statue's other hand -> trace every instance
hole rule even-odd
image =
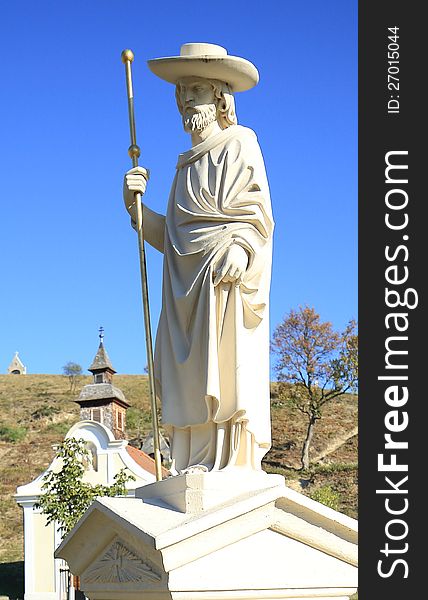
[[[127,172],[124,177],[123,188],[123,197],[126,209],[130,215],[134,218],[135,208],[135,194],[140,193],[142,197],[146,190],[147,182],[149,178],[149,170],[139,166],[132,169]]]
[[[236,243],[232,243],[226,251],[214,269],[214,286],[217,286],[220,282],[240,284],[244,274],[248,265],[248,257],[247,253],[243,247]]]

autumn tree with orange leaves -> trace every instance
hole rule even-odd
[[[355,320],[350,321],[343,332],[334,331],[331,322],[322,322],[319,314],[312,308],[305,306],[295,310],[291,310],[282,323],[277,326],[273,334],[272,351],[279,357],[275,368],[279,385],[279,395],[288,400],[290,404],[304,414],[307,418],[307,430],[302,450],[301,461],[302,469],[308,469],[310,465],[309,451],[316,422],[321,419],[324,405],[348,392],[356,391],[358,382],[358,341],[357,324]]]

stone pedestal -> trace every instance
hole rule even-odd
[[[136,491],[137,498],[101,498],[93,504],[58,549],[56,555],[66,560],[74,574],[79,575],[82,588],[90,600],[223,600],[326,599],[346,600],[357,590],[357,544],[356,521],[326,507],[286,487],[281,476],[235,469],[230,471],[210,473],[191,473],[144,486]]]
[[[165,505],[184,513],[193,514],[203,512],[226,503],[230,503],[231,497],[236,499],[241,496],[283,485],[285,479],[280,475],[269,475],[263,471],[254,471],[247,469],[234,468],[232,469],[207,473],[193,472],[173,477],[138,488],[135,493],[136,497],[144,500],[146,504]]]

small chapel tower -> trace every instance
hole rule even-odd
[[[83,387],[78,398],[75,402],[79,404],[80,408],[80,420],[93,420],[103,424],[112,431],[116,439],[125,439],[126,415],[126,410],[130,406],[121,390],[112,385],[113,376],[116,372],[113,367],[104,346],[103,340],[104,336],[104,330],[100,326],[99,335],[100,341],[98,350],[88,370],[93,374],[94,382]]]
[[[8,368],[8,374],[17,375],[26,374],[26,368],[20,359],[18,355],[18,352],[16,351],[14,356]]]

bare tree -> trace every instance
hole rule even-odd
[[[69,392],[71,392],[75,390],[78,379],[78,377],[82,375],[82,368],[79,364],[69,361],[62,367],[64,375],[68,376],[70,384]]]
[[[331,322],[322,322],[318,313],[312,308],[306,306],[291,311],[274,331],[271,350],[279,357],[275,368],[279,383],[279,394],[307,417],[307,429],[301,457],[302,468],[307,469],[310,465],[309,451],[316,422],[321,418],[324,405],[348,392],[356,391],[358,379],[358,341],[357,324],[355,320],[350,321],[343,332],[334,331]]]

